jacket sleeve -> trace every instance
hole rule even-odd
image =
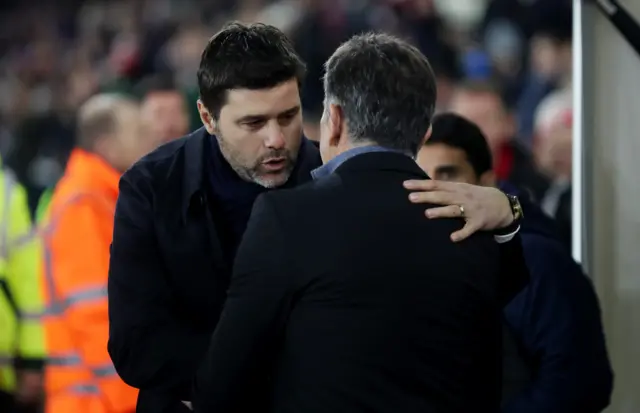
[[[507,322],[521,340],[526,354],[533,358],[537,365],[535,378],[524,391],[507,401],[502,413],[594,413],[602,411],[609,403],[613,384],[613,376],[606,348],[598,301],[591,283],[559,243],[537,236],[526,236],[525,256],[532,275],[531,285],[509,305],[517,307],[518,311],[506,311]]]
[[[503,306],[505,306],[519,293],[525,288],[530,281],[530,273],[525,261],[521,235],[518,232],[512,239],[507,242],[502,242],[499,244],[501,265],[500,274],[500,299]]]
[[[108,260],[109,225],[104,225],[113,219],[113,212],[103,201],[87,195],[82,201],[69,204],[54,217],[51,242],[46,244],[47,250],[46,256],[50,259],[51,268],[57,301],[63,305],[65,323],[84,366],[91,371],[96,383],[113,413],[134,412],[138,391],[124,384],[115,371],[107,353],[106,345],[109,332],[106,287]]]
[[[164,394],[173,393],[184,400],[188,400],[191,381],[199,359],[205,351],[210,331],[195,331],[176,316],[175,302],[172,298],[172,291],[166,280],[163,259],[158,246],[154,229],[152,206],[152,192],[144,178],[135,179],[132,175],[136,172],[134,168],[126,173],[120,181],[120,191],[116,211],[110,261],[108,290],[109,298],[110,333],[108,347],[111,358],[120,376],[130,385],[140,389],[151,390]]]
[[[14,295],[19,314],[19,330],[17,351],[17,368],[38,370],[42,368],[45,354],[44,334],[42,324],[42,316],[44,308],[43,296],[40,284],[39,269],[41,246],[31,222],[27,201],[26,192],[20,185],[16,184],[8,195],[8,226],[6,235],[7,255],[7,277],[10,288]]]

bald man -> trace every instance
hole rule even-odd
[[[134,413],[137,391],[122,382],[112,366],[106,348],[109,326],[106,294],[109,253],[120,174],[153,147],[141,131],[140,108],[135,101],[121,95],[105,94],[95,96],[86,102],[78,113],[77,136],[78,147],[71,154],[64,176],[55,188],[44,225],[44,280],[45,300],[50,309],[45,320],[45,337],[50,360],[46,368],[46,412],[121,413]]]

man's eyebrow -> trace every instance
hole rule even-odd
[[[279,112],[278,117],[282,116],[291,115],[297,114],[300,110],[300,105],[297,105],[280,113]]]
[[[237,123],[247,123],[254,122],[263,121],[269,118],[269,114],[250,114],[242,117],[237,120]],[[301,109],[300,105],[297,105],[279,113],[277,116],[278,117],[297,114]]]
[[[456,172],[460,169],[458,166],[454,165],[443,165],[436,168],[436,173],[447,173]]]

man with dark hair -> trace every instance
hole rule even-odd
[[[143,79],[138,86],[136,91],[141,100],[142,117],[152,138],[156,140],[159,145],[178,138],[189,132],[189,115],[184,93],[176,86],[171,75],[166,75],[162,74]]]
[[[522,222],[521,235],[526,262],[531,274],[531,283],[504,309],[505,322],[515,338],[515,347],[508,340],[505,344],[503,413],[540,413],[547,412],[596,413],[604,409],[609,403],[612,387],[612,373],[606,350],[598,301],[591,284],[563,246],[555,230],[554,223],[537,208],[530,205]],[[419,154],[418,163],[432,178],[481,185],[496,186],[496,178],[492,168],[492,157],[484,135],[478,126],[459,116],[452,114],[444,114],[434,117],[432,134]]]
[[[449,242],[449,234],[462,225],[462,220],[424,220],[422,206],[409,203],[401,183],[408,179],[427,179],[413,159],[429,134],[436,101],[436,79],[425,56],[408,43],[384,34],[366,34],[353,37],[337,49],[324,66],[325,111],[321,123],[320,151],[325,165],[312,171],[314,182],[293,189],[267,193],[258,198],[237,255],[227,299],[204,362],[197,377],[193,403],[196,413],[245,411],[244,402],[258,398],[258,386],[273,389],[263,410],[277,412],[490,412],[499,409],[500,375],[498,370],[500,355],[500,248],[488,233],[477,234],[458,244]],[[273,376],[273,383],[265,383],[266,376]]]
[[[187,136],[164,145],[138,162],[121,179],[111,252],[109,286],[110,334],[108,348],[116,369],[125,382],[139,389],[138,413],[189,411],[184,402],[190,400],[192,378],[201,362],[225,301],[237,248],[245,231],[254,201],[261,194],[276,188],[291,188],[311,180],[311,171],[321,165],[320,155],[316,146],[303,137],[299,84],[305,73],[305,66],[284,34],[274,27],[261,24],[230,23],[211,38],[202,55],[198,78],[201,99],[197,103],[204,127]],[[503,228],[502,233],[512,235],[515,216],[508,197],[493,188],[465,187],[464,192],[448,191],[456,216],[465,211],[466,224],[454,237],[465,238],[475,231]],[[517,248],[518,242],[500,243],[500,248]],[[422,179],[413,188],[430,187]],[[442,216],[451,216],[451,210],[439,211]],[[413,193],[428,199],[432,193]],[[397,191],[408,194],[399,182]]]

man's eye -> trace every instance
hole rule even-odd
[[[257,120],[253,121],[250,121],[245,123],[245,125],[252,129],[258,129],[262,127],[265,123],[265,121],[261,120]]]
[[[282,116],[278,118],[280,124],[282,125],[286,125],[288,124],[295,118],[296,114],[295,113],[293,114],[287,114]]]

